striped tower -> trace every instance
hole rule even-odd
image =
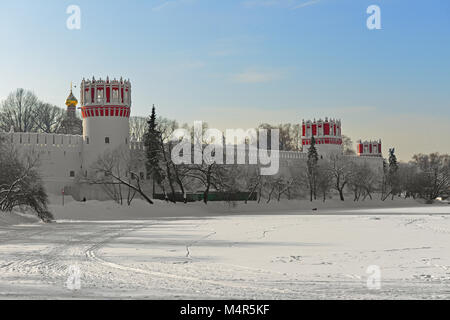
[[[302,121],[302,146],[303,152],[308,152],[313,135],[316,143],[316,148],[320,156],[327,156],[333,154],[342,154],[343,150],[343,144],[341,128],[341,121],[339,120],[325,118],[325,120],[319,119],[318,121],[314,120]]]
[[[363,156],[378,157],[382,157],[382,144],[381,139],[377,141],[366,141],[358,140],[357,143],[357,155],[362,157]]]
[[[102,155],[107,151],[122,148],[129,151],[129,121],[131,105],[131,85],[129,81],[119,80],[110,80],[107,76],[106,80],[92,78],[92,80],[87,80],[83,79],[81,83],[81,112],[83,120],[83,166],[86,175],[90,166]]]

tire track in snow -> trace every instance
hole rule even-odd
[[[87,234],[82,225],[72,224],[57,224],[43,226],[44,229],[30,234],[25,231],[8,240],[13,242],[25,240],[39,242],[40,239],[33,239],[37,235],[48,235],[40,240],[49,248],[18,254],[11,254],[5,258],[10,260],[0,265],[0,269],[2,273],[11,273],[21,276],[34,274],[39,276],[40,281],[47,284],[56,284],[67,278],[67,268],[71,265],[82,264],[86,258],[84,254],[85,250],[83,247],[90,246],[97,241],[104,242],[111,240],[124,234],[123,226],[120,226],[111,228],[111,225],[100,226],[100,230],[97,229]],[[67,226],[73,227],[71,231],[67,236],[63,233],[67,230]],[[76,230],[82,230],[84,234],[77,234]],[[55,236],[60,243],[51,242],[51,240],[55,241]],[[89,268],[82,268],[86,271],[89,272]],[[136,230],[136,228],[132,228],[130,231]]]
[[[212,232],[201,238],[186,245],[186,258],[190,258],[190,252],[189,248],[203,240],[205,240],[214,235],[217,234],[216,232]]]
[[[164,272],[154,271],[133,267],[123,265],[105,260],[97,255],[97,251],[109,241],[103,241],[105,242],[100,242],[94,245],[86,251],[86,257],[97,263],[107,267],[124,271],[129,272],[131,276],[138,274],[157,277],[165,279],[178,280],[183,287],[187,281],[195,283],[209,284],[209,285],[243,290],[248,290],[252,292],[259,291],[277,293],[284,295],[290,293],[298,294],[298,290],[285,289],[280,289],[268,287],[262,287],[245,285],[226,281],[203,279],[190,276],[173,274]],[[188,246],[192,246],[192,245],[210,237],[217,232],[213,232],[189,244]]]

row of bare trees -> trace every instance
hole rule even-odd
[[[24,89],[18,89],[9,94],[7,98],[1,102],[0,109],[0,131],[8,132],[12,130],[15,132],[32,132],[55,133],[60,131],[66,113],[64,109],[58,107],[45,102],[40,101],[36,95],[32,92]]]
[[[185,124],[181,126],[175,121],[156,116],[155,108],[153,108],[151,117],[143,122],[143,118],[134,118],[131,123],[131,131],[136,139],[145,142],[146,149],[133,152],[129,160],[122,155],[122,161],[129,162],[126,166],[114,169],[114,157],[99,162],[97,169],[110,181],[115,181],[109,187],[108,194],[117,199],[122,199],[122,193],[126,190],[127,203],[137,194],[151,204],[155,189],[164,194],[167,201],[176,202],[182,194],[186,202],[186,192],[203,192],[204,203],[208,203],[208,196],[212,191],[224,193],[248,192],[248,200],[257,195],[257,202],[287,199],[305,199],[325,201],[335,194],[343,201],[350,195],[355,202],[373,198],[375,193],[381,194],[381,201],[390,197],[407,196],[432,200],[439,196],[448,195],[449,183],[448,155],[416,155],[411,163],[398,163],[393,149],[390,150],[389,158],[381,171],[371,166],[369,161],[354,161],[352,155],[352,139],[345,138],[344,154],[336,154],[320,159],[314,146],[310,147],[308,154],[308,160],[291,167],[274,176],[261,176],[257,166],[224,165],[204,156],[202,164],[174,164],[171,156],[178,141],[171,140],[173,134],[179,127],[191,132],[191,141],[200,141],[200,145],[191,148],[201,148],[202,154],[208,155],[214,142],[205,139],[203,134],[208,127],[204,122],[200,138],[194,139],[195,129]],[[272,126],[264,124],[265,129],[282,128],[286,134],[281,134],[285,149],[291,149],[296,143],[292,137],[298,129],[291,126]],[[145,177],[139,170],[146,164]]]
[[[31,132],[54,133],[60,133],[63,121],[66,116],[66,110],[57,106],[42,101],[31,91],[20,88],[9,94],[5,100],[0,102],[0,131],[7,132],[11,131],[11,129],[15,132]],[[139,117],[135,116],[130,118],[130,136],[138,141],[142,141],[146,132],[147,126],[147,119],[144,117]]]
[[[428,155],[424,154],[418,154],[413,156],[413,160],[408,163],[403,163],[399,164],[396,185],[396,192],[406,197],[421,198],[430,202],[439,197],[446,197],[450,196],[450,156],[447,154],[432,153]]]

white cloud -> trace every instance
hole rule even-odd
[[[159,4],[152,8],[152,11],[161,11],[168,8],[175,7],[181,4],[191,4],[197,1],[195,0],[164,0],[166,1],[161,1]]]
[[[324,108],[320,109],[325,111],[323,112],[336,112],[336,110],[338,110],[339,114],[345,114],[364,113],[376,111],[377,108],[373,106],[344,106],[346,107],[330,108]]]
[[[234,81],[242,83],[265,83],[273,81],[279,78],[280,78],[280,74],[276,72],[267,72],[249,71],[245,71],[234,75],[233,76]]]
[[[299,9],[305,7],[313,5],[321,1],[319,0],[313,0],[305,2],[304,2],[297,5],[291,8],[293,9],[296,10],[294,9]]]
[[[153,11],[160,11],[166,8],[176,4],[176,1],[165,1],[160,4],[152,8]]]
[[[206,66],[206,63],[202,61],[192,61],[184,63],[180,66],[184,69],[200,69]]]
[[[256,47],[266,38],[260,35],[240,35],[238,36],[232,36],[228,37],[220,38],[216,40],[212,43],[211,48],[209,54],[216,57],[224,57],[242,54],[251,52]]]
[[[303,1],[297,0],[247,0],[241,3],[245,6],[249,8],[254,7],[275,7],[273,6],[284,8],[293,9],[291,10],[300,9],[309,6],[313,5],[321,1],[322,0],[311,0],[307,1],[301,0]]]
[[[243,2],[243,5],[247,7],[268,6],[276,6],[282,5],[283,2],[287,2],[286,1],[276,0],[248,0]],[[289,2],[291,2],[290,0]]]

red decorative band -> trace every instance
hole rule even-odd
[[[97,106],[93,107],[81,107],[82,118],[93,117],[130,117],[130,109],[129,107],[117,106]]]
[[[326,145],[330,144],[334,144],[341,145],[342,143],[342,139],[336,138],[316,138],[316,144],[326,144]],[[311,143],[311,139],[302,139],[302,145],[310,145]]]

